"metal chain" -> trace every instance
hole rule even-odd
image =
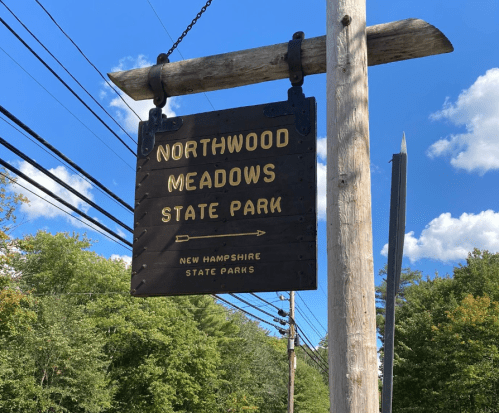
[[[196,23],[201,16],[211,4],[212,0],[208,0],[197,15],[187,27],[178,39],[169,50],[166,54],[166,57],[169,57],[173,51],[177,48],[178,45],[192,28]]]

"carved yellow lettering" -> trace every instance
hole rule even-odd
[[[187,277],[191,276],[191,270],[186,270],[186,275]]]
[[[172,148],[172,154],[171,152],[172,159],[177,160],[181,159],[183,154],[183,147],[181,143],[179,142],[178,142],[174,144]]]
[[[234,153],[234,151],[237,153],[241,151],[243,143],[243,136],[244,135],[240,134],[238,135],[228,136],[227,141],[227,146],[230,153]]]
[[[168,191],[172,193],[174,189],[179,189],[177,190],[182,191],[184,186],[184,175],[180,174],[176,180],[174,175],[170,175],[168,179]]]
[[[240,272],[240,267],[235,267],[234,272],[235,274],[239,274]]]
[[[255,211],[254,204],[250,201],[252,200],[248,200],[245,205],[244,208],[243,212],[245,216],[249,214],[254,215]]]
[[[191,184],[195,181],[191,178],[197,175],[197,172],[189,172],[191,173],[187,173],[185,177],[185,189],[189,191],[196,190],[196,186],[195,186]]]
[[[261,147],[264,149],[269,149],[272,147],[273,139],[273,135],[271,131],[264,131],[261,135]],[[268,141],[266,144],[265,140],[267,137]]]
[[[255,133],[249,133],[246,137],[246,149],[249,151],[254,151],[257,147],[257,134]],[[251,141],[251,145],[250,143]]]
[[[255,259],[258,260],[260,260],[260,253],[256,253],[255,255]]]
[[[210,140],[209,138],[204,138],[206,139],[201,139],[200,142],[203,146],[203,156],[207,156],[207,145]]]
[[[231,216],[234,216],[235,211],[236,211],[240,210],[241,206],[241,202],[236,200],[234,201],[232,201],[230,205],[230,212]]]
[[[270,203],[270,207],[271,213],[274,213],[277,209],[277,212],[281,212],[281,207],[280,205],[281,197],[279,197],[276,199],[273,197],[272,196]]]
[[[254,268],[255,267],[251,266],[249,268],[249,273],[254,273]]]
[[[217,142],[217,138],[215,136],[212,141],[212,154],[215,155],[216,155],[216,149],[219,148],[220,150],[220,154],[223,154],[225,150],[225,137],[221,137],[220,140],[222,141],[218,144],[215,142]]]
[[[275,172],[273,172],[273,169],[275,169],[275,165],[273,164],[267,164],[263,167],[263,171],[266,176],[265,178],[264,176],[264,181],[267,183],[273,182],[275,179]]]
[[[268,200],[264,198],[260,198],[257,202],[257,213],[260,214],[264,213],[267,214],[268,212],[268,207],[267,209],[268,204]]]
[[[185,215],[185,219],[186,221],[189,219],[195,220],[195,211],[192,205],[189,205],[186,209]]]
[[[244,168],[244,172],[245,180],[247,184],[255,183],[256,184],[258,182],[260,174],[260,167],[258,164],[255,168],[255,166],[247,167]]]
[[[162,219],[163,222],[169,222],[171,219],[171,208],[167,207],[166,207],[162,209],[162,214],[164,217]]]
[[[277,129],[277,134],[276,143],[278,148],[284,147],[288,145],[289,136],[288,135],[288,130],[286,129],[279,129],[278,131]]]
[[[170,152],[170,148],[168,144],[167,143],[164,147],[164,149],[162,145],[158,145],[157,154],[157,161],[160,162],[161,162],[161,158],[162,156],[164,160],[167,161],[169,160]]]
[[[232,168],[229,173],[229,182],[231,186],[236,186],[240,184],[241,180],[241,169],[237,167],[236,168]]]
[[[217,189],[218,188],[225,186],[226,182],[226,171],[222,169],[220,169],[215,171],[214,181],[214,185]]]
[[[183,208],[183,206],[175,206],[174,208],[176,212],[176,221],[180,221],[180,212]]]
[[[207,207],[207,204],[198,204],[198,208],[200,208],[200,219],[204,219],[205,211],[205,207]]]
[[[213,219],[216,218],[218,218],[218,215],[216,213],[216,207],[220,204],[218,203],[211,203],[209,207],[209,217]]]
[[[191,153],[194,158],[197,157],[197,142],[195,141],[187,141],[185,147],[185,157],[187,158],[191,157],[190,156]]]
[[[210,176],[208,172],[206,171],[205,171],[202,176],[199,185],[199,189],[201,189],[206,186],[206,187],[211,188],[212,186],[212,181]]]

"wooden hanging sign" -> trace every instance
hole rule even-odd
[[[151,151],[145,156],[139,156],[137,163],[131,293],[135,296],[170,295],[317,289],[316,250],[316,106],[314,98],[303,99],[304,109],[289,115],[290,101],[185,116],[181,118],[181,127],[174,131],[156,133]]]

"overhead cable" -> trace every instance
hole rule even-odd
[[[232,303],[222,298],[216,294],[212,294],[212,296],[219,300],[224,302],[229,305],[246,314],[258,320],[259,321],[264,323],[270,325],[278,330],[282,330],[282,328],[259,317],[247,311],[246,311]]]
[[[264,302],[269,305],[273,307],[278,310],[283,310],[272,303],[262,298],[256,294],[254,293],[250,293],[250,294],[258,299],[263,302]]]
[[[136,157],[136,154],[108,125],[91,109],[71,87],[45,62],[16,32],[0,17],[0,21],[21,43],[42,63],[62,84],[83,104],[103,125]]]
[[[316,328],[311,322],[309,318],[303,313],[298,305],[296,307],[297,312],[302,316],[305,321],[320,339],[324,338],[323,337],[323,336]]]
[[[63,181],[59,178],[43,167],[35,161],[27,156],[21,151],[16,148],[0,137],[0,144],[1,144],[21,158],[39,170],[79,198],[87,203],[91,206],[122,227],[132,233],[133,233],[133,229],[116,218],[113,215],[106,211],[98,205]]]
[[[35,0],[36,2],[44,11],[53,22],[66,37],[75,47],[79,52],[85,59],[95,70],[106,83],[118,96],[123,102],[135,115],[141,122],[142,120],[140,117],[126,101],[123,97],[112,85],[104,76],[99,70],[89,59],[77,45],[72,39],[61,27],[52,16],[44,7],[38,0]]]
[[[0,104],[0,112],[3,114],[16,124],[49,149],[84,176],[118,202],[132,212],[134,211],[134,208],[120,198],[98,181],[82,169],[72,161],[50,144],[42,138],[30,128],[26,125],[10,112],[2,106]]]
[[[70,216],[70,217],[79,221],[93,230],[99,233],[112,241],[125,248],[132,251],[132,249],[122,244],[117,240],[115,238],[111,237],[98,229],[90,226],[84,221],[77,217],[72,215],[67,211],[61,208],[55,204],[44,198],[39,195],[28,188],[18,183],[18,182],[7,175],[1,172],[0,171],[0,175],[1,175],[10,180],[12,184],[17,185],[34,195],[51,205]]]
[[[89,221],[93,224],[100,228],[122,242],[131,247],[134,247],[131,243],[108,228],[99,222],[89,216],[82,211],[67,202],[46,188],[30,178],[23,173],[19,170],[11,165],[0,158],[0,164],[32,185],[44,192],[51,197]]]
[[[327,330],[321,323],[317,318],[315,315],[310,309],[303,298],[297,293],[297,294],[300,299],[304,304],[309,311],[318,323],[327,334]]]
[[[168,57],[176,49],[182,60],[185,60],[182,54],[177,46],[183,39],[187,33],[197,21],[201,16],[209,5],[210,5],[212,0],[208,0],[208,1],[204,7],[201,10],[196,17],[173,45],[167,53]],[[164,30],[173,43],[173,40],[166,28],[161,19],[152,5],[149,0],[147,0],[150,6]],[[202,92],[208,101],[214,111],[215,109],[212,103],[205,92]],[[39,0],[34,0],[37,1]]]
[[[83,126],[99,140],[113,153],[125,164],[132,170],[135,171],[134,167],[133,167],[119,155],[103,140],[84,123],[72,112],[49,91],[33,76],[18,62],[10,55],[0,46],[0,50],[6,55],[22,70],[48,94],[79,122]]]
[[[295,324],[296,327],[299,333],[300,337],[303,337],[305,344],[309,345],[313,347],[314,347],[310,340],[299,326]],[[326,365],[328,364],[328,361],[323,359],[321,355],[314,350],[311,349],[312,353],[313,351],[321,361]]]
[[[277,321],[279,322],[283,321],[281,322],[287,323],[283,320],[277,319],[275,315],[272,314],[262,309],[247,301],[232,293],[230,293],[228,294],[235,298],[251,307],[252,307],[273,318],[276,318]]]
[[[307,356],[311,358],[324,373],[324,374],[328,375],[328,368],[327,370],[320,364],[319,363],[314,357],[307,352],[306,347],[305,348],[302,344],[300,347],[304,350],[305,354],[307,354]]]
[[[136,145],[137,143],[121,125],[116,120],[87,90],[72,74],[50,51],[28,28],[16,15],[2,0],[0,1],[3,5],[24,28],[45,50],[67,73],[87,94],[114,122]]]

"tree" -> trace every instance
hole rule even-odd
[[[499,315],[498,311],[499,289],[499,255],[476,250],[469,254],[466,265],[454,269],[454,277],[448,276],[422,279],[418,274],[404,289],[404,298],[399,301],[396,311],[393,410],[400,412],[499,412],[497,392],[499,385],[499,369],[497,344],[499,340]],[[382,306],[383,302],[382,289],[378,287],[378,321],[383,320]],[[382,322],[377,325],[383,338]]]
[[[329,397],[329,388],[318,370],[308,364],[300,358],[298,358],[295,381],[295,413],[328,413],[330,408]]]

